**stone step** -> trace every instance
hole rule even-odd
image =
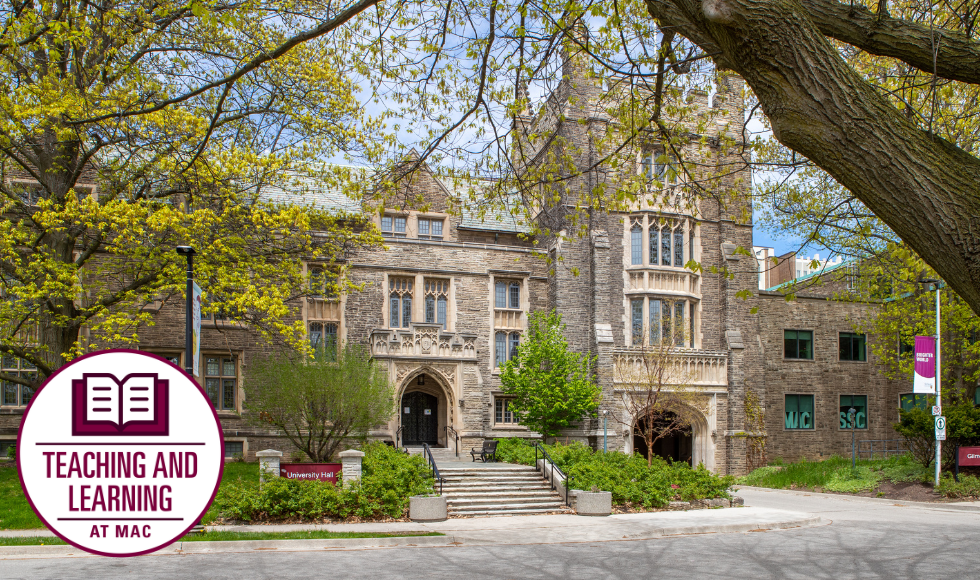
[[[550,503],[509,505],[506,504],[474,506],[459,508],[455,507],[448,511],[454,515],[488,515],[492,513],[502,514],[505,513],[548,513],[564,511],[564,506],[559,502],[554,502]]]
[[[484,482],[443,482],[443,488],[459,491],[481,492],[486,491],[525,490],[552,490],[551,486],[545,483],[539,482],[528,482],[520,484],[495,484]]]
[[[503,505],[516,507],[528,504],[545,504],[562,503],[557,501],[552,497],[545,497],[537,496],[523,497],[515,496],[503,498],[467,499],[457,499],[447,495],[447,505],[452,509],[457,509],[474,506],[498,506]]]
[[[443,476],[446,483],[450,483],[462,485],[513,485],[517,486],[524,485],[542,485],[546,483],[544,480],[535,478],[517,479],[496,479],[456,478]]]
[[[574,513],[566,508],[557,508],[555,509],[531,509],[501,510],[492,510],[476,511],[456,513],[450,512],[451,516],[458,517],[501,516],[508,515],[512,516],[529,515],[557,514],[566,513]]]
[[[517,504],[512,504],[506,503],[456,506],[453,506],[453,513],[459,513],[472,511],[489,510],[526,509],[552,509],[562,507],[562,502],[557,499],[553,501],[541,502],[532,502]]]
[[[518,468],[461,468],[449,465],[439,465],[440,470],[454,475],[475,476],[473,477],[517,474],[520,475],[535,475],[540,476],[539,472],[531,468],[524,469]]]
[[[444,488],[443,492],[449,499],[490,498],[503,498],[515,496],[526,497],[554,497],[553,491],[548,488],[519,490],[505,489],[489,491],[472,491],[448,490]]]

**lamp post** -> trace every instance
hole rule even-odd
[[[194,248],[190,246],[176,246],[176,252],[180,255],[185,256],[186,260],[186,293],[185,316],[185,347],[184,366],[186,371],[193,376],[193,339],[192,334],[193,322],[192,318],[193,308],[193,256],[196,254]]]
[[[607,450],[607,425],[606,421],[607,421],[608,410],[602,410],[603,420],[603,448],[604,454]]]
[[[192,376],[194,375],[193,360],[193,321],[192,317],[193,311],[193,256],[196,254],[194,248],[190,246],[176,246],[176,252],[186,258],[186,290],[185,313],[185,345],[184,366],[187,373]],[[191,531],[193,533],[202,533],[204,528],[198,519]]]
[[[932,278],[921,278],[918,283],[932,286],[936,293],[935,298],[935,312],[936,316],[935,329],[935,379],[936,391],[935,406],[941,410],[941,370],[940,343],[941,339],[940,334],[941,311],[940,302],[940,290],[943,285],[940,280]],[[934,485],[938,486],[940,478],[941,468],[941,441],[937,438],[935,442],[935,466]]]
[[[852,406],[847,413],[851,427],[852,435],[852,471],[856,468],[855,435],[856,413],[856,409]]]

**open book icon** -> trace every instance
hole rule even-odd
[[[120,380],[116,376],[106,373],[86,373],[83,378],[72,381],[72,390],[73,435],[168,435],[168,380],[159,379],[156,373],[133,373]]]

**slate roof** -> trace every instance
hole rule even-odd
[[[520,201],[516,194],[508,197],[505,201],[505,207],[501,207],[499,203],[484,202],[478,191],[474,202],[471,198],[470,185],[466,183],[454,183],[453,180],[439,179],[450,197],[467,202],[462,210],[460,228],[474,230],[519,233],[528,233],[531,229],[514,215]],[[261,187],[260,196],[263,200],[275,203],[307,205],[323,210],[353,213],[358,213],[363,211],[360,201],[346,194],[340,187],[327,185],[321,179],[297,174],[290,178],[289,184],[284,187],[269,185]],[[350,167],[351,171],[367,175],[368,170],[364,168]],[[491,182],[476,182],[477,191]]]
[[[451,195],[457,199],[465,201],[465,206],[462,211],[460,228],[464,229],[488,231],[520,233],[527,233],[531,231],[530,227],[517,218],[521,215],[519,205],[521,201],[518,195],[512,194],[504,198],[504,208],[498,203],[485,202],[483,197],[479,195],[480,190],[491,185],[489,181],[477,182],[472,187],[477,190],[476,201],[471,200],[470,184],[466,183],[455,184],[449,180],[440,180],[443,185]]]
[[[339,187],[327,184],[321,179],[297,174],[289,178],[289,183],[284,187],[271,185],[263,186],[260,192],[260,196],[263,200],[277,203],[310,206],[323,210],[353,213],[358,213],[362,210],[360,201],[349,196]],[[367,173],[363,168],[350,167],[353,172]]]

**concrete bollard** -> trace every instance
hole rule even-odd
[[[409,517],[412,521],[421,522],[432,522],[445,521],[448,517],[448,511],[447,500],[445,496],[411,496],[410,501]]]
[[[280,468],[282,452],[271,449],[256,452],[260,465],[260,483],[264,483],[267,479],[276,478],[280,476]]]
[[[588,516],[607,516],[611,514],[612,505],[611,502],[611,492],[599,492],[579,491],[576,495],[575,509],[577,514]]]
[[[362,460],[365,454],[363,452],[355,450],[346,450],[339,454],[342,464],[342,479],[344,484],[359,480],[361,476],[362,468]]]

